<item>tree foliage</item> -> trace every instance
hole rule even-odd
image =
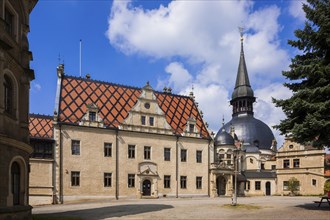
[[[282,120],[279,125],[274,126],[284,134],[291,134],[294,140],[302,144],[313,141],[313,145],[321,147],[323,146],[330,147],[330,0],[307,0],[308,3],[303,5],[303,9],[306,14],[306,20],[304,28],[295,31],[296,40],[289,40],[288,44],[300,51],[291,61],[290,67],[290,71],[283,71],[282,73],[289,81],[283,85],[287,87],[294,93],[289,99],[272,99],[277,107],[281,107],[286,115],[286,119]]]
[[[297,178],[293,177],[291,177],[288,182],[288,188],[290,191],[293,196],[299,189],[300,184]]]
[[[330,192],[330,180],[327,180],[324,184],[324,191],[326,192]]]

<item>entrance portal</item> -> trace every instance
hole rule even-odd
[[[271,195],[271,186],[270,182],[266,182],[266,188],[265,186],[266,190],[266,194],[267,196]]]
[[[217,191],[218,196],[225,195],[226,193],[226,179],[222,176],[220,176],[216,179]]]
[[[151,196],[151,184],[150,180],[144,180],[143,183],[143,196]]]

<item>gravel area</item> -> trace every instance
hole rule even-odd
[[[35,214],[45,215],[54,217],[69,216],[80,217],[87,220],[100,219],[300,219],[321,219],[330,220],[330,204],[324,203],[319,207],[312,201],[319,201],[319,197],[304,197],[298,196],[294,197],[272,196],[268,197],[239,197],[238,202],[239,206],[235,207],[229,206],[231,203],[231,198],[177,198],[168,198],[131,200],[125,199],[88,202],[83,202],[70,204],[39,206],[34,207],[32,211]]]

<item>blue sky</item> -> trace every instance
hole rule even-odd
[[[304,14],[301,9],[302,1],[200,1],[153,1],[149,0],[139,1],[103,1],[39,0],[30,17],[30,49],[33,53],[33,60],[30,65],[35,71],[35,80],[31,83],[30,113],[53,114],[56,88],[56,68],[59,63],[65,63],[65,74],[79,76],[79,41],[82,40],[82,75],[91,74],[92,79],[140,87],[148,81],[155,90],[162,90],[163,86],[171,87],[175,93],[188,95],[193,85],[196,100],[204,114],[204,118],[215,132],[220,128],[222,117],[228,122],[231,118],[231,109],[229,102],[233,89],[238,64],[240,44],[238,26],[244,26],[246,30],[244,44],[247,66],[251,83],[256,95],[255,116],[271,126],[278,123],[284,116],[281,110],[274,107],[270,97],[287,98],[292,94],[281,85],[285,81],[280,71],[287,69],[291,59],[297,52],[287,45],[287,40],[294,38],[293,31],[303,26]],[[279,136],[278,131],[273,131],[281,146],[283,137]]]

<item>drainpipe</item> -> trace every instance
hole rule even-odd
[[[117,201],[119,198],[119,180],[118,182],[119,178],[118,179],[119,171],[119,165],[118,160],[119,156],[118,156],[119,154],[118,149],[119,151],[118,142],[119,144],[118,139],[118,129],[116,129],[116,137],[115,135],[116,139],[116,166],[115,164],[116,168],[116,172],[115,170],[116,174],[115,173],[116,177],[116,181],[115,179],[116,182],[115,197]]]
[[[176,198],[178,198],[178,176],[179,172],[178,167],[178,158],[179,160],[178,156],[179,154],[178,150],[179,146],[178,148],[179,135],[176,135]]]
[[[63,200],[63,148],[62,133],[61,124],[59,125],[60,137],[60,142],[59,140],[60,144],[60,202],[62,205],[64,201]]]

